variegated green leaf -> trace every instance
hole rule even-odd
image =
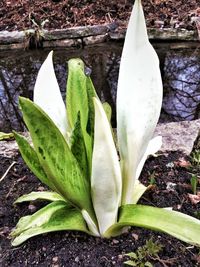
[[[65,105],[61,95],[57,80],[55,74],[52,61],[53,51],[51,51],[41,67],[38,74],[34,89],[34,102],[52,119],[55,124],[66,138],[67,138],[69,129],[68,126],[67,119],[67,115]]]
[[[55,187],[52,182],[51,179],[48,178],[44,170],[41,165],[39,160],[37,154],[33,148],[25,138],[21,135],[15,132],[14,131],[14,136],[19,148],[21,155],[27,165],[33,173],[37,176],[40,181],[48,186],[53,190],[56,190]]]
[[[84,175],[84,177],[90,181],[90,173],[88,167],[88,162],[86,149],[81,127],[80,116],[80,112],[78,112],[77,116],[77,120],[74,126],[74,128],[72,132],[70,140],[71,150],[77,161]]]
[[[66,201],[62,196],[55,192],[45,191],[41,191],[37,192],[32,192],[28,194],[26,194],[20,197],[14,202],[15,204],[25,202],[40,200],[54,201],[62,201],[66,202]]]
[[[89,166],[89,170],[91,171],[91,162],[92,154],[93,138],[92,133],[93,129],[92,120],[93,113],[92,112],[92,107],[93,103],[91,103],[92,99],[90,98],[93,96],[94,92],[91,81],[89,77],[85,75],[84,70],[84,62],[80,59],[71,59],[68,63],[68,70],[67,91],[67,95],[66,99],[67,105],[67,112],[69,121],[71,128],[74,128],[77,118],[78,112],[80,112],[81,123],[81,127],[87,153],[88,162]]]
[[[23,217],[20,219],[15,229],[12,231],[11,236],[13,238],[12,245],[17,246],[21,244],[28,239],[34,236],[50,232],[66,230],[76,230],[85,232],[89,233],[88,229],[82,216],[80,212],[76,209],[69,207],[65,202],[61,201],[56,201],[49,204],[32,215]]]
[[[137,205],[131,204],[133,205],[125,205],[120,208],[119,218],[118,223],[114,225],[106,232],[107,236],[111,236],[118,232],[119,228],[126,226],[133,226],[142,227],[163,232],[173,236],[185,242],[195,245],[200,246],[200,221],[192,217],[179,212],[148,206],[141,205]]]
[[[160,112],[162,100],[162,84],[159,66],[159,60],[153,48],[149,42],[148,39],[144,16],[141,3],[141,0],[136,0],[133,9],[128,26],[123,50],[121,59],[118,84],[117,97],[117,131],[122,170],[123,182],[122,203],[125,204],[131,203],[131,199],[133,194],[134,183],[136,178],[136,170],[138,165],[142,159],[149,142],[152,137]]]
[[[94,142],[92,164],[91,188],[93,204],[98,222],[101,235],[103,236],[108,227],[109,227],[117,221],[118,209],[121,199],[121,186],[122,188],[121,172],[117,153],[113,139],[109,123],[105,112],[101,103],[98,99],[94,98],[95,114],[95,121]]]
[[[65,199],[81,209],[86,209],[92,217],[93,210],[90,197],[90,186],[88,182],[83,175],[80,169],[76,159],[70,150],[66,141],[63,136],[58,129],[47,115],[35,104],[31,101],[25,98],[20,98],[20,105],[23,113],[23,117],[26,124],[30,132],[34,147],[37,154],[40,162],[47,176],[51,181],[56,189],[57,192],[62,195]]]

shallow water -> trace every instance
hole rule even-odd
[[[174,44],[155,43],[154,46],[159,56],[161,64],[161,70],[163,78],[164,92],[163,106],[160,121],[192,120],[200,117],[200,46],[193,44],[193,48],[180,49],[174,48]],[[24,127],[18,107],[18,99],[19,95],[32,98],[34,85],[38,71],[42,63],[50,50],[30,50],[28,51],[16,51],[0,52],[0,131],[10,131],[14,129],[19,131],[24,129]],[[64,98],[65,96],[65,91],[67,75],[67,60],[74,57],[81,57],[86,63],[91,70],[91,76],[98,94],[102,100],[108,101],[111,105],[113,109],[113,113],[112,122],[115,127],[115,107],[117,80],[122,47],[122,43],[107,43],[89,47],[82,49],[60,49],[54,51],[54,61],[55,69],[59,84]]]

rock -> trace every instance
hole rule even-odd
[[[108,40],[108,36],[109,38],[108,34],[103,34],[105,35],[100,35],[94,36],[84,37],[83,39],[83,43],[86,45],[91,45],[95,44],[102,43]]]
[[[23,31],[11,31],[13,32],[5,31],[0,31],[0,44],[4,44],[19,43],[24,42],[25,36],[25,32]]]
[[[82,47],[82,40],[78,38],[79,39],[64,39],[60,40],[44,41],[43,44],[43,48],[56,47],[62,47],[66,48],[73,47]]]
[[[83,26],[63,29],[49,30],[44,29],[40,31],[43,41],[43,47],[67,46],[65,47],[74,46],[78,46],[79,42],[85,39],[85,44],[89,44],[104,42],[108,39],[115,40],[124,40],[126,31],[126,27],[119,28],[116,22],[103,25]],[[184,29],[178,28],[180,29],[164,28],[160,29],[156,28],[149,28],[148,31],[149,39],[156,40],[168,40],[191,41],[197,41],[199,40],[197,31],[192,30],[190,31]],[[24,31],[0,31],[0,50],[9,49],[24,49],[27,45],[28,37],[36,31],[33,29],[29,29]],[[162,24],[161,22],[157,22],[161,24]]]
[[[0,155],[2,156],[11,158],[17,155],[18,153],[18,147],[16,143],[16,141],[0,141]]]
[[[192,121],[173,122],[160,124],[156,127],[155,136],[160,135],[163,137],[163,144],[161,148],[160,152],[165,153],[172,151],[180,151],[187,155],[189,155],[193,149],[194,143],[197,138],[200,128],[200,119]]]
[[[166,41],[168,40],[173,41],[171,40],[186,41],[198,41],[198,35],[196,31],[192,30],[191,31],[183,29],[161,28],[148,28],[148,33],[149,39],[154,40],[162,40]],[[121,40],[125,38],[126,28],[123,29],[118,31],[117,31],[109,33],[111,39],[114,40]]]
[[[190,154],[197,139],[199,133],[200,127],[200,119],[191,121],[174,122],[158,124],[156,128],[155,135],[154,133],[155,136],[160,135],[163,137],[163,142],[162,146],[160,150],[161,153],[165,154],[171,151],[180,151],[187,155],[189,155]],[[15,141],[0,141],[0,155],[6,157],[13,157],[17,155],[18,153],[18,149],[17,145]],[[23,135],[28,136],[26,132],[25,134]]]
[[[54,30],[48,31],[45,30],[44,33],[44,39],[47,40],[51,40],[70,39],[79,38],[91,36],[104,35],[109,32],[113,30],[113,28],[111,24],[107,24],[105,25],[101,25],[87,26],[75,27],[71,28]]]

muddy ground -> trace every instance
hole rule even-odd
[[[48,19],[48,21],[45,25],[45,29],[58,29],[70,27],[108,23],[114,21],[123,27],[125,26],[130,14],[133,2],[133,0],[102,0],[100,1],[90,0],[35,0],[0,0],[0,30],[26,30],[35,27],[35,23],[39,25]],[[149,27],[161,27],[184,28],[190,30],[196,28],[195,19],[200,16],[200,7],[199,0],[183,0],[179,1],[163,0],[142,0],[148,28]]]
[[[163,246],[157,257],[150,257],[144,258],[144,262],[149,261],[155,266],[176,266],[187,267],[200,266],[200,250],[165,234],[160,233],[138,228],[132,228],[129,232],[117,237],[108,240],[92,237],[80,232],[61,232],[42,235],[31,239],[18,247],[11,247],[9,236],[10,231],[16,224],[20,217],[32,213],[44,204],[38,203],[27,203],[16,206],[13,205],[14,200],[23,194],[36,190],[44,190],[44,187],[28,169],[23,162],[20,156],[12,159],[1,157],[0,174],[0,178],[9,166],[14,160],[17,162],[0,184],[0,266],[4,267],[9,266],[13,267],[36,266],[70,267],[81,266],[85,267],[120,266],[124,266],[123,262],[128,259],[124,254],[132,251],[137,252],[138,248],[142,246],[150,239]],[[195,217],[200,218],[200,202],[194,204],[191,197],[192,191],[190,183],[191,173],[200,176],[200,168],[195,164],[191,167],[190,163],[188,158],[184,158],[179,152],[171,153],[167,156],[162,155],[156,158],[150,158],[147,162],[141,176],[141,180],[147,185],[152,182],[152,189],[145,193],[140,202],[144,204],[161,207],[172,207],[177,210]],[[169,183],[174,183],[171,187]]]

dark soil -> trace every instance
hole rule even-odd
[[[128,258],[123,254],[133,251],[137,251],[138,247],[143,246],[147,240],[151,239],[163,245],[162,251],[155,257],[148,260],[155,266],[176,266],[187,267],[200,266],[200,262],[199,249],[180,241],[165,234],[137,228],[133,228],[126,233],[118,237],[107,240],[89,236],[83,233],[75,232],[61,232],[42,235],[33,238],[16,248],[11,247],[10,243],[9,234],[11,230],[16,224],[20,217],[31,213],[41,207],[41,203],[22,204],[17,206],[13,206],[14,200],[23,194],[36,190],[44,190],[43,185],[30,172],[24,164],[20,156],[14,159],[10,159],[1,157],[0,174],[0,178],[9,166],[15,160],[16,164],[0,184],[0,266],[4,267],[9,266],[14,267],[35,266],[70,267],[77,266],[90,267],[113,266],[123,266],[123,262]],[[170,153],[167,157],[162,155],[156,158],[150,158],[147,162],[141,176],[142,183],[149,184],[151,179],[154,184],[150,190],[143,196],[140,202],[144,204],[162,207],[169,207],[199,218],[200,216],[200,202],[196,204],[192,204],[187,194],[192,193],[190,184],[191,172],[200,175],[200,171],[199,167],[189,167],[189,161],[178,153]],[[169,182],[174,184],[173,189],[168,189]]]
[[[133,0],[102,0],[100,1],[92,0],[35,0],[0,0],[0,30],[23,30],[31,28],[34,26],[33,19],[38,25],[47,19],[50,21],[44,26],[48,29],[63,28],[88,25],[101,24],[116,21],[122,26],[125,25],[130,15]],[[179,1],[163,0],[143,0],[143,4],[148,28],[149,27],[179,27],[189,29],[194,29],[196,26],[194,21],[200,14],[200,9],[199,0],[183,0]]]

